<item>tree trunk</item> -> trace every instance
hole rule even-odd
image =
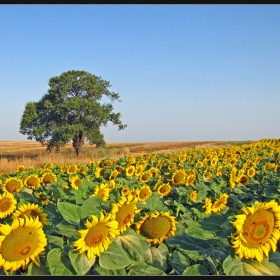
[[[81,150],[83,145],[84,145],[84,141],[85,137],[83,133],[81,132],[75,134],[72,140],[73,140],[72,146],[73,146],[76,152],[78,158],[79,154],[80,150]]]

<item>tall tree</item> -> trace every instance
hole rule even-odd
[[[23,113],[20,124],[20,133],[29,136],[26,138],[30,140],[34,139],[38,142],[47,147],[47,151],[55,150],[58,151],[67,143],[72,140],[72,144],[78,157],[85,140],[91,144],[96,144],[97,147],[105,145],[104,137],[100,130],[101,126],[106,126],[109,121],[118,126],[118,131],[123,129],[128,126],[121,123],[121,114],[113,112],[113,105],[114,101],[121,101],[118,93],[113,92],[108,89],[111,85],[109,81],[104,80],[97,76],[85,71],[70,70],[61,74],[60,76],[56,76],[49,79],[49,88],[47,93],[37,102],[28,102]],[[111,102],[101,104],[102,99],[106,96]]]

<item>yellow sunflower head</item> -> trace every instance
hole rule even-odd
[[[249,181],[249,177],[245,174],[244,173],[241,177],[240,175],[239,182],[245,186],[247,186],[248,185],[250,180]]]
[[[157,211],[153,212],[155,213],[148,214],[140,219],[139,221],[135,223],[135,227],[136,233],[137,233],[142,236],[146,237],[147,241],[154,244],[159,244],[161,243],[167,238],[175,235],[176,227],[176,223],[178,223],[173,216],[170,216],[169,212],[161,213]]]
[[[212,207],[212,211],[213,213],[217,213],[224,209],[225,208],[227,204],[228,194],[224,193],[225,194],[221,194],[219,198],[213,203]]]
[[[24,171],[25,170],[25,166],[23,165],[18,165],[16,169],[16,172],[20,172],[20,173]]]
[[[25,178],[24,181],[24,185],[28,188],[32,189],[36,189],[40,187],[41,183],[41,181],[39,177],[37,177],[39,176],[35,174],[31,174]]]
[[[43,224],[41,225],[46,225],[48,224],[47,219],[47,214],[43,212],[43,209],[37,204],[32,203],[32,204],[28,202],[28,204],[23,204],[19,206],[17,210],[16,209],[12,215],[12,219],[22,218],[25,219],[26,217],[29,218],[31,217],[35,219],[37,216],[39,219],[39,221]]]
[[[148,171],[143,171],[139,177],[140,181],[143,183],[147,183],[149,180],[151,176],[150,172],[147,170]]]
[[[171,192],[172,188],[169,183],[163,183],[157,188],[157,192],[161,197],[165,197],[166,196]]]
[[[70,164],[68,167],[67,172],[68,174],[72,174],[77,173],[78,169],[78,166],[75,164]]]
[[[205,201],[204,205],[202,206],[203,210],[205,207],[205,213],[206,215],[210,215],[212,212],[212,199],[210,198],[206,198]]]
[[[194,174],[192,174],[187,177],[185,185],[188,187],[192,185],[195,181],[196,179],[196,175]]]
[[[138,199],[141,203],[142,202],[146,200],[150,197],[152,196],[152,192],[149,186],[148,185],[145,185],[141,186],[141,188],[137,190],[137,193]]]
[[[131,165],[127,167],[125,173],[126,171],[126,177],[130,177],[134,175],[135,170],[135,166],[133,165]]]
[[[115,168],[111,173],[109,177],[109,180],[115,180],[117,177],[119,173]]]
[[[16,208],[17,201],[12,194],[8,192],[4,192],[4,193],[0,195],[0,219],[3,219],[10,215]]]
[[[151,167],[149,170],[149,171],[151,175],[151,177],[155,178],[157,176],[158,172],[157,168],[155,167]]]
[[[168,166],[168,170],[173,170],[177,168],[177,164],[175,163],[170,163]]]
[[[76,247],[75,251],[80,254],[86,252],[89,260],[93,258],[95,255],[100,256],[101,253],[105,252],[108,248],[109,244],[115,239],[115,237],[119,235],[118,222],[114,219],[114,215],[110,214],[105,215],[100,211],[100,218],[94,215],[91,216],[91,221],[87,220],[86,223],[87,229],[81,230],[78,231],[80,238],[72,243],[74,247]]]
[[[46,184],[53,182],[57,182],[57,178],[55,174],[51,172],[44,172],[41,176],[41,183]]]
[[[172,178],[171,180],[173,185],[177,186],[185,182],[186,176],[185,170],[181,169],[176,171],[175,171],[173,175],[172,174]]]
[[[137,210],[136,204],[138,200],[139,199],[131,194],[127,195],[129,196],[122,196],[120,200],[116,203],[112,203],[112,207],[111,212],[114,216],[114,218],[118,223],[118,228],[121,234],[134,223],[134,216],[142,210],[138,209]]]
[[[78,184],[84,181],[82,180],[84,179],[79,178],[77,174],[76,176],[73,176],[69,178],[71,186],[74,190],[78,190]]]
[[[100,197],[103,201],[107,201],[109,198],[110,190],[111,190],[108,185],[107,183],[101,183],[100,185],[96,187],[93,194],[88,197],[91,197],[96,196]]]
[[[198,193],[197,195],[197,191],[192,191],[190,194],[190,200],[194,202],[196,201]]]
[[[62,165],[60,165],[59,169],[60,167],[60,172],[63,173],[67,173],[68,167],[68,165],[64,164]]]
[[[121,188],[121,195],[124,196],[128,196],[126,195],[130,194],[130,189],[128,187],[124,186]]]
[[[15,271],[19,269],[19,268],[26,269],[31,260],[38,266],[40,266],[40,262],[39,255],[44,254],[45,248],[47,245],[47,241],[46,237],[42,228],[42,224],[39,220],[38,217],[34,218],[31,217],[23,219],[19,218],[13,220],[11,225],[5,224],[0,224],[0,266],[5,272],[10,270]]]
[[[277,244],[280,237],[280,207],[274,199],[269,202],[260,202],[251,207],[244,207],[241,209],[243,213],[235,216],[236,220],[231,224],[236,228],[236,232],[232,236],[232,246],[235,250],[235,253],[242,259],[243,257],[247,259],[255,258],[258,262],[262,262],[265,254],[268,258],[271,248],[275,253],[277,249]]]
[[[255,176],[256,172],[255,168],[253,167],[252,167],[248,169],[247,174],[250,178],[253,178]]]
[[[142,165],[137,166],[139,165],[137,165],[135,169],[135,171],[134,175],[138,177],[140,176],[144,168]]]
[[[48,163],[47,161],[43,166],[44,169],[47,170],[52,170],[53,166],[55,165],[51,162]]]
[[[3,191],[8,192],[12,194],[20,192],[23,186],[23,181],[21,179],[13,177],[12,177],[5,180],[3,186]]]
[[[86,165],[83,164],[79,165],[78,170],[78,171],[83,174],[87,174],[88,170],[88,167]]]

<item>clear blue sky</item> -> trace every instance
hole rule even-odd
[[[0,5],[0,93],[1,97],[0,122],[0,140],[27,140],[27,136],[19,133],[20,120],[27,102],[40,100],[47,91],[49,79],[69,70],[83,70],[99,76],[112,84],[110,90],[119,93],[122,102],[114,103],[114,112],[120,112],[122,122],[128,125],[126,129],[119,131],[113,124],[101,128],[106,142],[132,142],[254,140],[265,138],[280,138],[280,5],[201,5],[38,5]]]

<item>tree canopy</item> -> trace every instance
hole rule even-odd
[[[72,140],[72,144],[78,156],[85,140],[92,144],[96,144],[97,147],[105,145],[104,136],[100,130],[101,126],[106,126],[109,121],[118,126],[118,130],[122,130],[128,126],[120,121],[121,114],[113,112],[113,105],[114,101],[121,101],[118,93],[113,92],[108,89],[111,85],[109,81],[104,80],[97,76],[85,71],[70,70],[61,74],[62,75],[50,78],[48,83],[49,87],[48,92],[37,102],[28,102],[25,107],[20,124],[20,133],[28,136],[28,140],[34,139],[47,147],[47,151],[55,150],[58,151],[67,143]],[[105,95],[111,101],[108,103],[100,103]]]

